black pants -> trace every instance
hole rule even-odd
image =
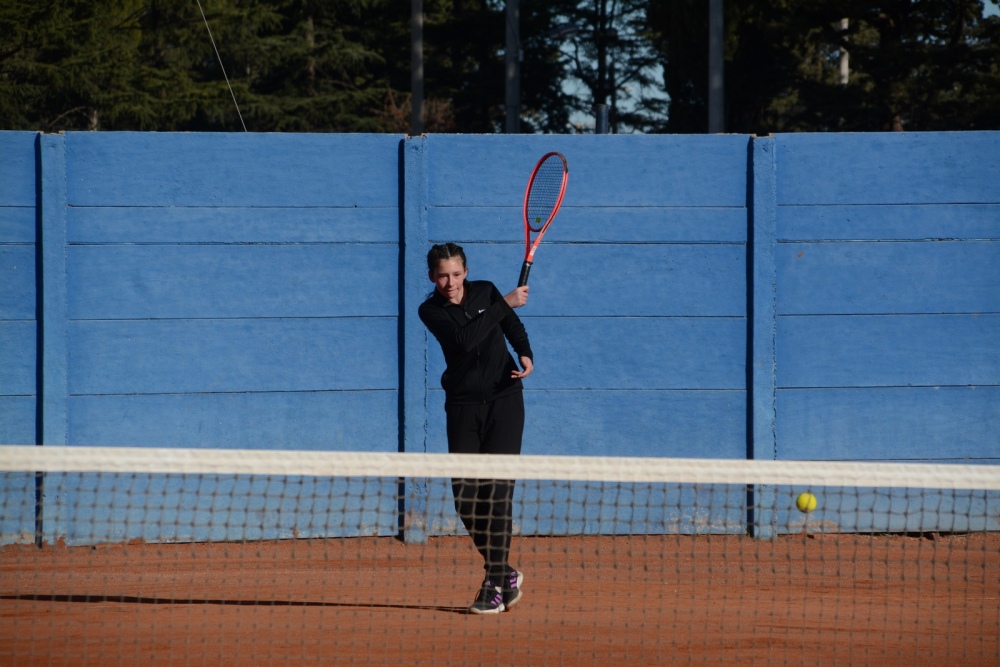
[[[478,479],[454,479],[452,483],[456,510],[483,559],[487,577],[498,587],[503,577],[511,570],[508,561],[512,530],[512,498],[514,487],[514,480]],[[523,394],[519,392],[486,404],[446,406],[447,418],[447,433],[450,453],[515,455],[520,454],[524,422]]]

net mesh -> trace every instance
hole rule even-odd
[[[1000,470],[995,466],[782,462],[574,457],[518,457],[108,448],[0,447],[0,663],[25,665],[250,664],[604,665],[609,664],[997,664],[1000,658]],[[484,564],[455,509],[451,481],[456,478],[515,480],[510,564],[524,575],[516,606],[494,616],[467,613],[484,579]]]

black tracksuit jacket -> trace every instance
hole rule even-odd
[[[418,308],[419,317],[441,345],[447,365],[440,381],[446,394],[446,404],[462,405],[487,403],[522,390],[522,382],[509,376],[518,368],[505,343],[505,336],[517,355],[533,358],[527,334],[521,321],[494,285],[488,281],[468,281],[464,282],[464,299],[462,304],[453,304],[436,291]]]

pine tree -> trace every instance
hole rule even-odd
[[[984,18],[980,0],[895,0],[873,3],[856,0],[731,0],[725,3],[725,60],[726,130],[734,132],[941,130],[999,129],[1000,119],[1000,17]],[[707,8],[696,0],[652,0],[648,16],[664,64],[666,89],[670,97],[668,128],[670,132],[704,132],[707,128]],[[846,84],[840,80],[840,55],[846,51],[849,67]]]
[[[37,129],[51,131],[70,129],[100,129],[112,126],[138,112],[134,107],[135,95],[130,89],[135,73],[135,49],[138,37],[137,12],[141,3],[137,0],[109,3],[98,0],[41,4],[24,0],[10,0],[0,5],[0,127],[7,129]]]

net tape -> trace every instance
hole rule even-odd
[[[951,464],[814,461],[780,461],[680,458],[561,456],[522,455],[518,456],[405,453],[169,448],[32,446],[4,446],[0,448],[0,470],[15,472],[132,472],[198,474],[264,474],[298,476],[449,477],[583,481],[596,480],[611,482],[669,482],[699,484],[787,484],[823,486],[1000,490],[1000,466]]]

